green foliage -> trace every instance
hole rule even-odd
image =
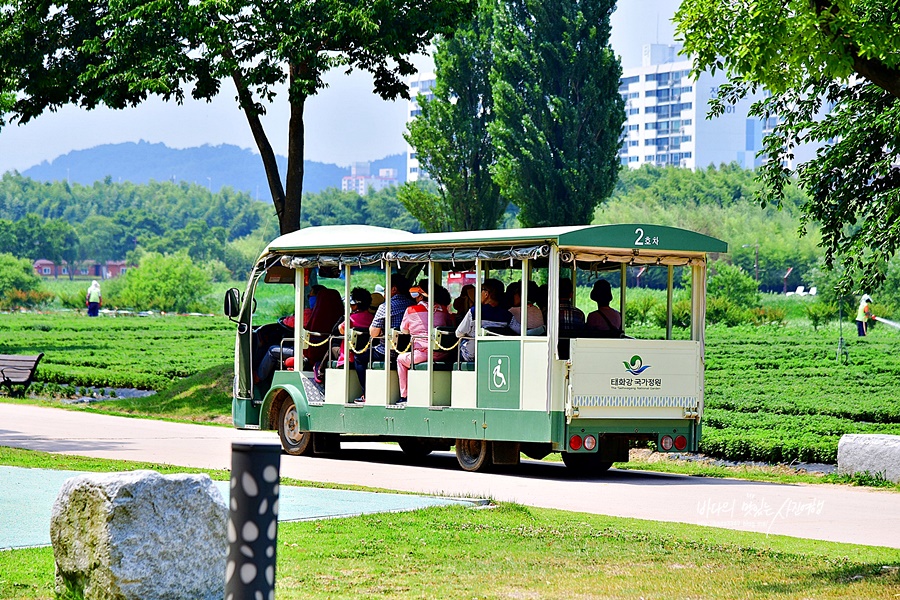
[[[420,225],[397,198],[398,189],[394,186],[362,196],[352,191],[344,192],[332,187],[317,194],[305,195],[302,226],[315,226],[349,224],[365,224],[416,232],[421,231]]]
[[[19,259],[12,255],[7,253],[0,253],[0,295],[5,295],[10,292],[15,290],[20,291],[28,291],[35,290],[41,285],[41,280],[34,272],[31,262],[25,259]]]
[[[771,325],[784,326],[787,321],[787,311],[785,308],[770,306],[763,306],[749,309],[750,322],[757,326]]]
[[[166,312],[205,312],[210,308],[202,304],[201,300],[211,290],[209,277],[202,267],[195,265],[185,251],[176,254],[165,256],[151,252],[144,256],[138,268],[128,270],[124,276],[122,286],[110,293],[110,303],[138,310],[156,310]]]
[[[25,291],[13,289],[14,290],[8,290],[0,300],[0,309],[6,310],[15,309],[31,309],[45,307],[54,297],[52,293],[38,290],[31,290]]]
[[[688,169],[645,165],[638,169],[625,169],[621,172],[612,198],[596,211],[594,223],[654,223],[685,228],[725,240],[729,243],[730,262],[755,275],[757,269],[756,250],[758,246],[758,265],[760,289],[782,293],[785,283],[789,289],[810,284],[809,272],[815,267],[820,255],[818,230],[809,225],[807,236],[800,238],[797,233],[801,225],[800,208],[808,198],[794,185],[785,190],[785,200],[781,209],[771,205],[762,210],[753,197],[761,187],[754,179],[754,172],[732,164],[692,171]],[[664,271],[649,270],[642,282],[653,287],[665,287]],[[790,275],[785,282],[784,275],[792,268]]]
[[[676,15],[677,27],[696,70],[719,69],[726,71],[732,83],[719,87],[719,101],[713,105],[713,114],[721,114],[726,103],[734,103],[764,87],[772,93],[752,106],[751,115],[778,122],[763,142],[766,159],[759,171],[762,204],[783,202],[785,187],[793,182],[793,175],[811,198],[802,207],[804,221],[821,224],[826,265],[843,263],[843,292],[851,290],[853,281],[870,290],[884,279],[884,267],[900,246],[900,234],[892,224],[900,199],[896,165],[900,155],[900,77],[898,52],[900,36],[895,26],[896,4],[885,0],[855,0],[850,2],[786,0],[746,3],[718,3],[707,0],[686,0]],[[794,168],[787,167],[799,146],[807,143],[822,144],[814,158]]]
[[[625,324],[639,324],[644,325],[649,323],[652,315],[660,303],[655,294],[649,292],[649,290],[636,290],[629,293],[628,299],[626,305]],[[615,290],[612,296],[616,297]],[[665,303],[664,297],[661,302]]]
[[[475,17],[458,28],[452,36],[438,39],[434,56],[436,77],[433,98],[429,100],[422,94],[418,99],[422,114],[409,123],[405,138],[416,151],[421,171],[425,171],[438,185],[435,193],[425,191],[409,183],[400,190],[399,198],[404,205],[422,224],[426,231],[469,231],[496,228],[508,203],[502,198],[489,170],[494,161],[494,147],[488,128],[495,114],[489,74],[493,64],[493,1],[479,0]]]
[[[487,128],[494,140],[497,160],[493,173],[503,195],[520,208],[519,219],[524,226],[587,224],[591,222],[595,208],[612,193],[620,166],[617,154],[625,116],[624,101],[618,91],[622,67],[609,44],[610,16],[615,7],[615,0],[513,0],[498,4],[495,20],[495,63],[490,77],[496,115]]]
[[[707,288],[707,294],[710,299],[726,299],[742,310],[760,306],[760,297],[757,286],[756,281],[739,267],[720,261],[710,264]]]
[[[690,327],[691,319],[691,304],[689,300],[678,300],[673,303],[672,312],[672,324],[674,328],[678,328],[685,329]],[[656,306],[652,309],[651,315],[653,322],[656,326],[664,329],[667,325],[667,311],[666,304],[663,303]]]
[[[0,118],[23,123],[69,103],[92,108],[101,104],[117,109],[139,104],[152,95],[181,102],[188,92],[195,99],[212,100],[222,89],[221,80],[229,80],[236,89],[238,103],[247,118],[263,162],[282,234],[300,228],[304,142],[303,112],[306,100],[324,86],[323,75],[333,68],[366,70],[373,75],[374,91],[386,100],[408,95],[404,77],[416,72],[410,56],[424,52],[435,34],[451,32],[458,22],[472,12],[473,0],[436,0],[399,6],[390,0],[316,2],[312,0],[260,5],[254,2],[185,2],[166,0],[149,4],[64,2],[36,9],[28,0],[14,0],[6,5],[0,23],[0,80],[14,85],[15,101]],[[260,121],[266,105],[283,92],[290,106],[290,121],[287,128],[289,169],[282,181],[274,152]]]
[[[729,298],[720,296],[718,297],[709,297],[707,303],[707,323],[712,325],[717,324],[721,324],[731,327],[749,323],[752,319],[751,314],[749,309],[743,308]]]
[[[814,329],[818,330],[821,325],[826,325],[838,317],[838,309],[832,304],[820,300],[816,302],[805,304],[804,307],[806,315]]]

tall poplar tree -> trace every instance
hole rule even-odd
[[[494,96],[495,118],[488,128],[494,140],[497,159],[493,172],[503,194],[521,209],[519,219],[525,227],[591,223],[595,208],[612,193],[620,166],[617,154],[625,116],[624,101],[618,91],[622,66],[609,45],[610,17],[615,7],[615,0],[510,0],[499,3],[495,21],[494,66],[491,77]]]
[[[419,164],[438,185],[437,193],[431,193],[413,184],[407,184],[399,190],[398,198],[428,231],[460,231],[490,229],[496,228],[509,202],[502,198],[489,170],[494,160],[494,150],[487,126],[493,119],[493,97],[488,77],[493,63],[491,48],[493,36],[493,0],[481,0],[475,18],[458,28],[453,37],[439,40],[435,51],[436,82],[431,100],[419,95],[421,114],[409,124],[405,138],[416,151]]]

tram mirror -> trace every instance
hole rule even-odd
[[[226,291],[224,299],[224,314],[231,319],[235,318],[239,315],[240,309],[240,291],[236,288],[232,288]]]

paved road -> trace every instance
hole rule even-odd
[[[437,453],[421,466],[410,464],[395,446],[345,443],[343,451],[334,458],[282,456],[281,477],[371,486],[429,494],[465,495],[517,502],[528,505],[608,515],[688,523],[815,539],[900,548],[900,495],[884,491],[824,485],[783,485],[612,470],[600,479],[571,479],[562,465],[527,461],[513,473],[486,474],[462,472],[451,454]],[[0,403],[0,445],[68,454],[222,469],[230,468],[230,443],[235,440],[277,440],[272,433],[124,418]]]

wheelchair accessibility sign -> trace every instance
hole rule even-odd
[[[488,364],[492,366],[491,370],[488,387],[491,392],[508,392],[510,388],[510,360],[509,356],[503,355],[490,355]]]

